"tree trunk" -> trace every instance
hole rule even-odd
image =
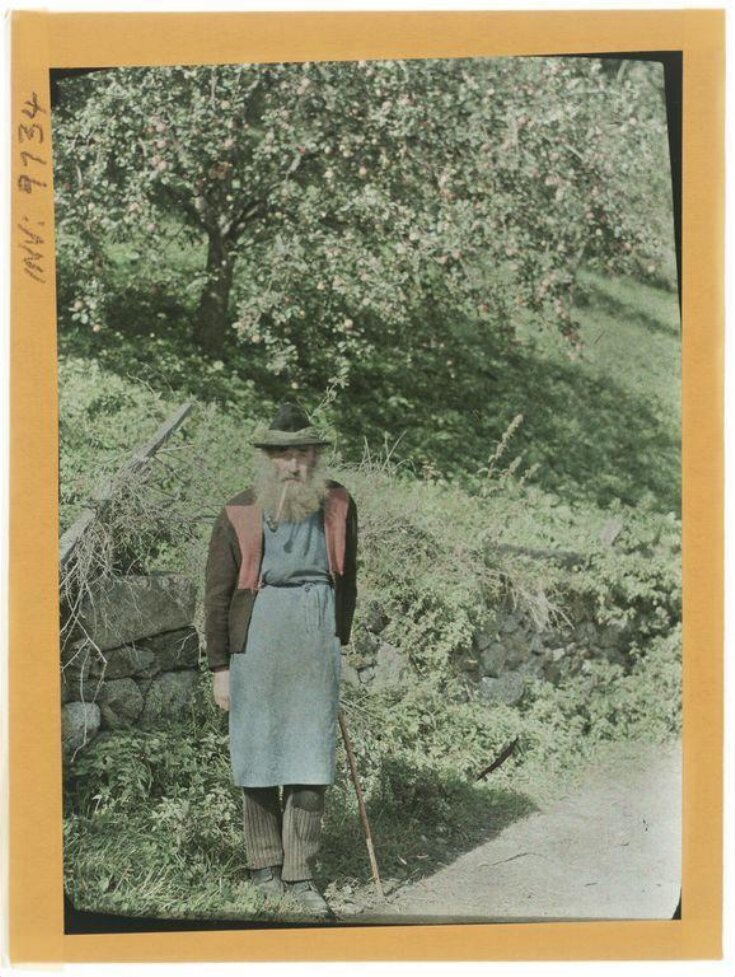
[[[197,318],[194,329],[194,339],[209,355],[219,355],[222,351],[228,325],[229,298],[232,284],[234,260],[230,244],[219,231],[209,231],[208,251],[206,268],[208,279],[200,300]]]

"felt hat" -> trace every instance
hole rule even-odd
[[[251,443],[255,447],[262,448],[319,446],[332,444],[322,437],[311,423],[306,413],[299,407],[290,403],[284,403],[279,408],[269,427],[259,429]]]

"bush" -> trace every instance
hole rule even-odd
[[[681,661],[680,628],[676,627],[668,634],[654,638],[645,654],[627,675],[619,665],[602,660],[585,662],[581,673],[567,679],[557,689],[545,683],[536,683],[523,704],[523,724],[526,752],[538,759],[547,759],[557,764],[569,753],[589,756],[598,744],[605,741],[636,739],[650,743],[663,742],[679,735],[681,730]]]

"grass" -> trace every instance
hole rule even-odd
[[[618,384],[632,395],[646,391],[659,423],[670,425],[674,436],[678,435],[680,412],[680,356],[681,348],[680,325],[676,296],[672,293],[647,287],[629,279],[610,279],[586,273],[581,276],[581,283],[586,295],[584,311],[579,310],[577,316],[585,346],[585,360],[589,367],[600,372],[614,367]]]
[[[228,818],[220,826],[218,843],[194,850],[171,834],[171,824],[156,826],[156,804],[141,808],[120,814],[103,812],[93,817],[69,816],[65,824],[66,890],[77,909],[137,916],[151,915],[166,918],[216,918],[269,919],[274,910],[249,883],[239,825]],[[388,887],[417,880],[498,834],[504,828],[536,808],[519,790],[473,784],[446,776],[426,778],[410,812],[402,804],[397,808],[394,793],[372,798],[367,805],[383,878]],[[352,785],[343,777],[328,792],[320,859],[316,867],[316,879],[337,903],[346,893],[367,890],[370,870]],[[233,796],[225,814],[236,811],[240,797]],[[393,765],[389,776],[401,776],[400,766]]]
[[[227,770],[226,717],[213,706],[207,680],[200,683],[191,719],[148,734],[137,731],[99,737],[87,751],[75,781],[68,781],[65,829],[66,889],[77,909],[136,916],[265,921],[283,918],[283,908],[269,906],[248,882],[242,833],[239,791],[231,785]],[[652,756],[651,744],[671,738],[628,727],[615,739],[584,738],[568,704],[560,710],[551,693],[541,703],[528,702],[524,710],[469,708],[433,714],[433,731],[409,744],[410,725],[405,714],[421,704],[421,697],[372,702],[371,713],[361,718],[357,700],[345,701],[382,878],[387,891],[428,876],[502,832],[507,826],[579,788],[590,769],[597,778]],[[315,877],[335,908],[349,913],[372,904],[370,869],[342,743],[338,748],[337,780],[328,792],[320,858]],[[520,733],[521,750],[484,783],[474,781],[478,764],[497,755],[513,727]],[[479,742],[471,718],[496,740],[493,746]],[[376,721],[382,724],[385,736],[376,738]]]
[[[680,640],[671,626],[678,614],[679,344],[676,297],[636,283],[585,274],[577,318],[585,345],[577,358],[549,336],[524,336],[508,354],[468,329],[457,355],[457,381],[449,384],[431,359],[388,373],[369,363],[321,417],[338,440],[331,467],[359,501],[361,529],[360,601],[356,626],[372,600],[379,600],[390,618],[383,637],[408,654],[418,680],[412,687],[377,696],[344,690],[383,873],[396,883],[422,877],[554,798],[597,756],[677,736]],[[122,326],[99,335],[71,329],[60,336],[61,529],[68,526],[96,488],[185,399],[194,397],[198,409],[153,464],[150,508],[127,512],[124,498],[117,504],[116,519],[140,520],[135,533],[148,569],[186,568],[201,587],[211,518],[249,480],[249,434],[272,410],[278,387],[257,398],[243,359],[217,363],[202,359],[167,319],[158,328],[129,335]],[[213,707],[206,678],[187,724],[169,732],[98,736],[67,780],[65,835],[66,884],[77,908],[140,915],[270,919],[273,913],[246,880],[238,794],[229,781],[225,717]],[[509,594],[543,617],[573,598],[593,602],[606,614],[629,622],[637,647],[632,673],[601,662],[559,688],[539,683],[514,708],[466,701],[453,665],[467,654],[484,607]],[[354,799],[341,756],[339,781],[330,793],[319,879],[337,902],[349,891],[365,893],[368,869]],[[560,570],[548,562],[519,555],[525,549],[569,550],[582,555],[578,570]],[[474,783],[473,775],[517,735],[520,747],[488,784]],[[524,415],[492,479],[481,472],[515,415]],[[598,534],[612,514],[621,517],[624,528],[614,548],[601,547]],[[534,462],[540,468],[531,482],[519,486],[519,477]]]
[[[538,466],[534,478],[543,490],[561,495],[565,501],[607,506],[616,499],[632,506],[649,499],[665,510],[678,511],[680,504],[680,344],[676,295],[635,282],[585,273],[575,316],[585,346],[577,353],[550,333],[521,336],[509,350],[474,322],[455,322],[447,332],[453,347],[455,378],[447,377],[443,354],[429,350],[394,350],[391,363],[366,359],[354,370],[349,385],[324,412],[344,461],[358,462],[366,449],[379,454],[385,442],[396,444],[394,458],[416,477],[440,477],[476,489],[477,475],[516,414],[525,419],[513,442],[523,468]],[[62,418],[74,416],[73,399],[91,400],[102,387],[112,387],[120,397],[149,403],[152,416],[191,397],[247,424],[270,417],[277,401],[294,397],[288,378],[273,377],[255,390],[248,350],[232,341],[223,361],[204,358],[186,336],[191,324],[189,311],[170,311],[171,295],[163,289],[157,298],[146,297],[150,310],[140,311],[130,296],[119,298],[126,317],[98,333],[67,325],[60,331]],[[98,424],[86,416],[85,429],[90,444],[100,443],[100,457],[111,437],[122,451],[124,441],[112,433],[123,421],[129,432],[129,451],[136,442],[127,420],[131,405],[97,405]],[[72,437],[62,445],[63,493],[79,471],[98,469],[92,450],[79,459],[80,439]],[[298,395],[312,408],[323,398],[324,390],[301,390]],[[86,389],[83,373],[90,361],[98,371]],[[138,440],[144,439],[155,426],[140,423]],[[133,327],[141,319],[158,323],[152,330]]]

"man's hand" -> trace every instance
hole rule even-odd
[[[215,702],[222,710],[229,711],[229,669],[224,669],[214,672],[213,685],[213,693]]]

